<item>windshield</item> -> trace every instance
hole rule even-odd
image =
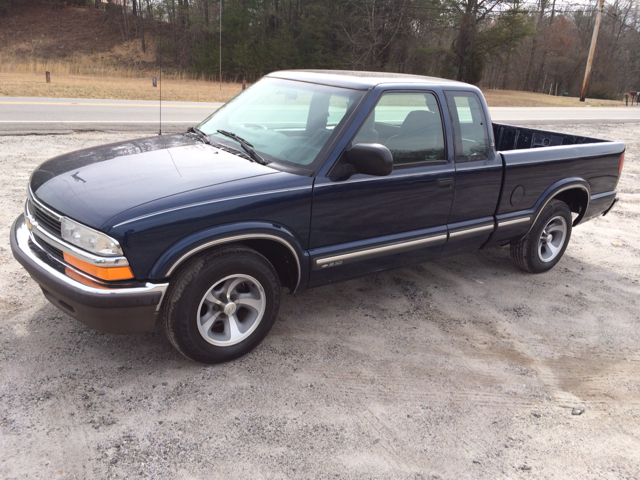
[[[313,163],[322,147],[327,143],[333,132],[348,110],[360,100],[365,92],[356,90],[271,78],[267,76],[237,96],[218,110],[198,126],[201,131],[215,138],[211,140],[238,148],[238,143],[217,131],[231,132],[250,144],[260,156],[271,162],[284,162],[308,168]]]

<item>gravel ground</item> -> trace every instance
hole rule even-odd
[[[268,338],[250,355],[228,364],[208,367],[187,361],[174,351],[162,335],[108,336],[91,330],[55,309],[11,255],[8,238],[11,221],[22,211],[28,175],[38,163],[63,152],[133,137],[121,134],[76,134],[60,136],[0,137],[0,345],[0,478],[422,478],[640,478],[640,360],[639,347],[640,211],[640,124],[617,125],[569,125],[540,127],[626,141],[628,147],[618,206],[609,214],[576,229],[564,258],[553,271],[536,277],[515,269],[505,248],[463,255],[284,297],[280,316]]]

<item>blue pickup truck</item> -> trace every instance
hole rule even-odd
[[[207,363],[226,361],[247,353],[264,339],[277,317],[282,288],[295,292],[460,252],[509,244],[514,263],[525,271],[541,274],[559,262],[569,242],[572,227],[611,210],[616,201],[616,189],[624,159],[625,144],[597,139],[491,123],[484,97],[475,86],[436,78],[382,73],[326,71],[282,71],[269,74],[185,133],[123,142],[69,153],[44,162],[31,174],[24,214],[17,218],[10,233],[13,254],[40,286],[46,298],[65,313],[100,331],[111,333],[149,332],[160,325],[173,345],[188,358]]]

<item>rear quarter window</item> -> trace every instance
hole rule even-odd
[[[485,160],[489,155],[489,143],[486,120],[481,102],[475,93],[471,92],[447,91],[445,95],[448,104],[450,116],[454,132],[454,139],[457,163]]]

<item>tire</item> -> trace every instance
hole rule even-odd
[[[510,246],[511,257],[516,265],[523,270],[532,273],[543,273],[554,267],[561,259],[569,243],[572,229],[572,218],[570,209],[564,202],[557,200],[552,200],[545,207],[529,233],[518,241],[512,242]]]
[[[170,287],[163,310],[164,329],[167,337],[174,347],[187,358],[204,363],[219,363],[235,359],[251,351],[266,337],[276,319],[280,303],[280,283],[275,270],[265,257],[254,250],[241,245],[232,245],[220,248],[197,257],[180,269]]]

